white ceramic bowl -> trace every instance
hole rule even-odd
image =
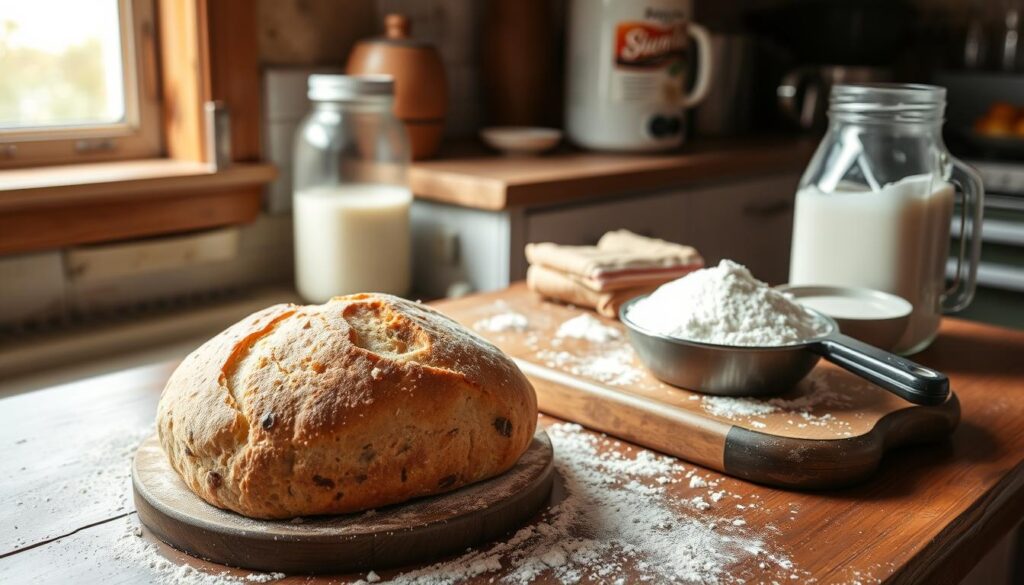
[[[892,351],[907,328],[913,307],[910,302],[899,296],[873,289],[849,287],[805,285],[780,285],[777,289],[790,294],[798,301],[834,319],[842,333],[884,350]]]
[[[480,130],[480,136],[487,145],[508,155],[536,155],[551,149],[558,144],[562,136],[561,130],[552,128],[507,126],[503,127],[490,127]]]

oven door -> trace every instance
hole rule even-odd
[[[986,194],[982,236],[983,241],[981,259],[978,269],[976,295],[971,305],[956,316],[999,325],[1024,329],[1024,195]],[[949,259],[948,273],[952,278],[956,269],[956,257]],[[960,225],[959,216],[953,220],[951,234],[959,234]],[[954,241],[954,250],[959,243]]]

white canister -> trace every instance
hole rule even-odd
[[[572,0],[570,7],[567,56],[566,129],[571,140],[582,147],[600,150],[635,151],[661,151],[682,145],[685,129],[685,109],[696,105],[706,94],[711,80],[710,41],[706,29],[692,22],[692,0]],[[698,58],[695,84],[689,92],[686,87],[691,61],[690,38],[696,41]]]

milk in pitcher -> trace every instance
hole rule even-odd
[[[832,193],[824,193],[812,184],[797,193],[791,256],[790,283],[797,285],[827,285],[865,287],[892,293],[907,299],[914,307],[907,330],[896,348],[896,352],[910,352],[929,343],[936,333],[940,316],[940,306],[945,286],[945,267],[949,251],[950,225],[955,190],[951,184],[930,175],[909,176],[874,191],[857,186],[844,190],[842,184]]]

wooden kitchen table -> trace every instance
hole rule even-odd
[[[962,423],[949,441],[899,450],[887,455],[878,473],[867,483],[848,489],[815,493],[783,491],[724,477],[720,486],[760,505],[746,517],[751,531],[771,534],[774,545],[792,560],[796,579],[788,571],[764,573],[754,560],[735,568],[752,581],[840,583],[957,583],[1024,515],[1024,333],[953,319],[945,320],[939,340],[917,359],[948,373],[962,403]],[[134,513],[127,480],[131,451],[139,439],[151,432],[159,392],[175,364],[167,363],[123,372],[0,400],[0,444],[4,449],[0,467],[0,583],[144,583],[167,574],[167,567],[135,560],[124,548],[135,536],[128,532]],[[159,545],[171,563],[189,565],[217,573],[226,570]],[[291,577],[283,582],[319,583],[345,581],[338,577]],[[636,453],[637,447],[611,441],[601,443],[601,448]],[[683,493],[689,488],[685,481],[667,484],[666,489]],[[634,565],[624,577],[633,581],[641,576]],[[702,477],[719,478],[717,473],[700,470]],[[498,575],[488,573],[478,580],[485,582]],[[680,506],[679,515],[696,513]],[[542,417],[542,425],[554,420]]]

